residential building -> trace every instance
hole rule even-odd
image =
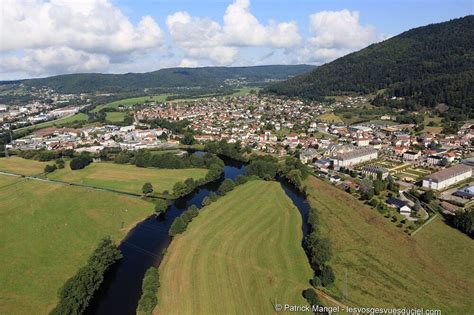
[[[419,151],[407,151],[403,153],[403,159],[407,161],[412,161],[416,160],[421,156],[421,152]]]
[[[335,167],[345,167],[352,166],[358,164],[378,158],[378,151],[370,147],[365,147],[363,148],[351,151],[345,153],[341,153],[334,157],[332,159]]]
[[[313,160],[317,157],[317,153],[316,149],[312,148],[309,148],[305,150],[300,154],[300,158],[301,162],[306,164],[309,163],[313,162]]]

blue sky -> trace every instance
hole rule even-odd
[[[412,28],[474,14],[474,0],[436,1],[380,1],[256,0],[204,0],[199,1],[177,0],[1,0],[0,5],[0,79],[13,79],[45,76],[64,73],[87,72],[121,73],[150,71],[165,67],[222,65],[227,66],[269,64],[294,64],[299,63],[322,64]]]

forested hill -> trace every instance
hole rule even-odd
[[[145,73],[111,74],[101,74],[93,73],[61,75],[40,79],[18,80],[13,83],[22,83],[27,86],[31,86],[40,87],[44,86],[53,88],[57,91],[65,93],[94,92],[98,91],[105,92],[109,92],[141,90],[145,88],[183,88],[192,87],[215,88],[226,84],[233,80],[238,80],[246,82],[250,84],[260,84],[275,80],[285,80],[289,78],[312,70],[315,66],[305,65],[271,65],[267,66],[241,67],[213,67],[191,68],[171,68]],[[9,83],[4,81],[2,84]]]
[[[308,73],[270,86],[267,90],[273,93],[310,98],[318,98],[322,96],[339,94],[345,92],[369,93],[382,89],[386,89],[386,96],[408,97],[412,101],[425,106],[434,106],[438,103],[445,103],[452,106],[465,107],[472,110],[474,102],[474,15],[465,17],[438,24],[434,24],[409,30],[399,35],[338,59],[330,63],[323,65]]]

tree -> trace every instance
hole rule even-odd
[[[180,215],[179,217],[175,218],[170,228],[169,233],[170,236],[175,236],[175,235],[183,233],[186,229],[187,224]]]
[[[310,305],[319,305],[320,303],[319,297],[318,296],[315,290],[311,288],[307,288],[309,289],[305,289],[302,294],[305,299],[307,300]]]
[[[148,182],[143,185],[142,190],[143,194],[146,195],[151,194],[153,191],[153,187],[151,183]]]
[[[44,173],[49,173],[53,172],[57,169],[56,165],[48,165],[50,164],[46,165],[44,169]]]
[[[224,180],[220,186],[219,185],[218,191],[221,195],[225,195],[226,193],[231,191],[234,189],[235,185],[235,184],[231,179],[227,179],[225,180]]]
[[[186,133],[182,139],[181,138],[181,143],[185,145],[191,145],[195,143],[196,141],[191,133]]]
[[[164,199],[158,199],[155,204],[155,212],[159,215],[165,214],[169,206],[168,201]]]
[[[435,196],[433,192],[434,191],[428,190],[420,196],[420,199],[426,203],[430,203],[435,197]]]
[[[202,206],[204,207],[210,205],[212,202],[210,198],[211,197],[206,196],[203,200],[202,202]]]
[[[321,271],[321,282],[324,287],[326,287],[332,284],[335,280],[335,276],[333,271],[331,267],[326,265],[323,267]]]
[[[248,177],[247,177],[243,175],[238,175],[236,178],[236,184],[239,185],[245,184],[248,181]]]
[[[83,169],[85,166],[82,160],[83,159],[77,158],[73,158],[70,162],[70,166],[71,170],[76,170]]]
[[[63,159],[57,159],[56,162],[55,162],[58,169],[63,169],[65,167],[65,163]]]

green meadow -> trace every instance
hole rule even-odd
[[[173,239],[160,266],[160,279],[161,285],[158,291],[158,304],[156,311],[160,314],[269,314],[274,312],[273,303],[307,304],[301,295],[302,291],[309,286],[308,281],[313,275],[302,246],[301,216],[298,210],[287,196],[278,182],[268,182],[257,180],[237,187],[231,192],[205,208],[201,212],[190,224],[185,232]]]

